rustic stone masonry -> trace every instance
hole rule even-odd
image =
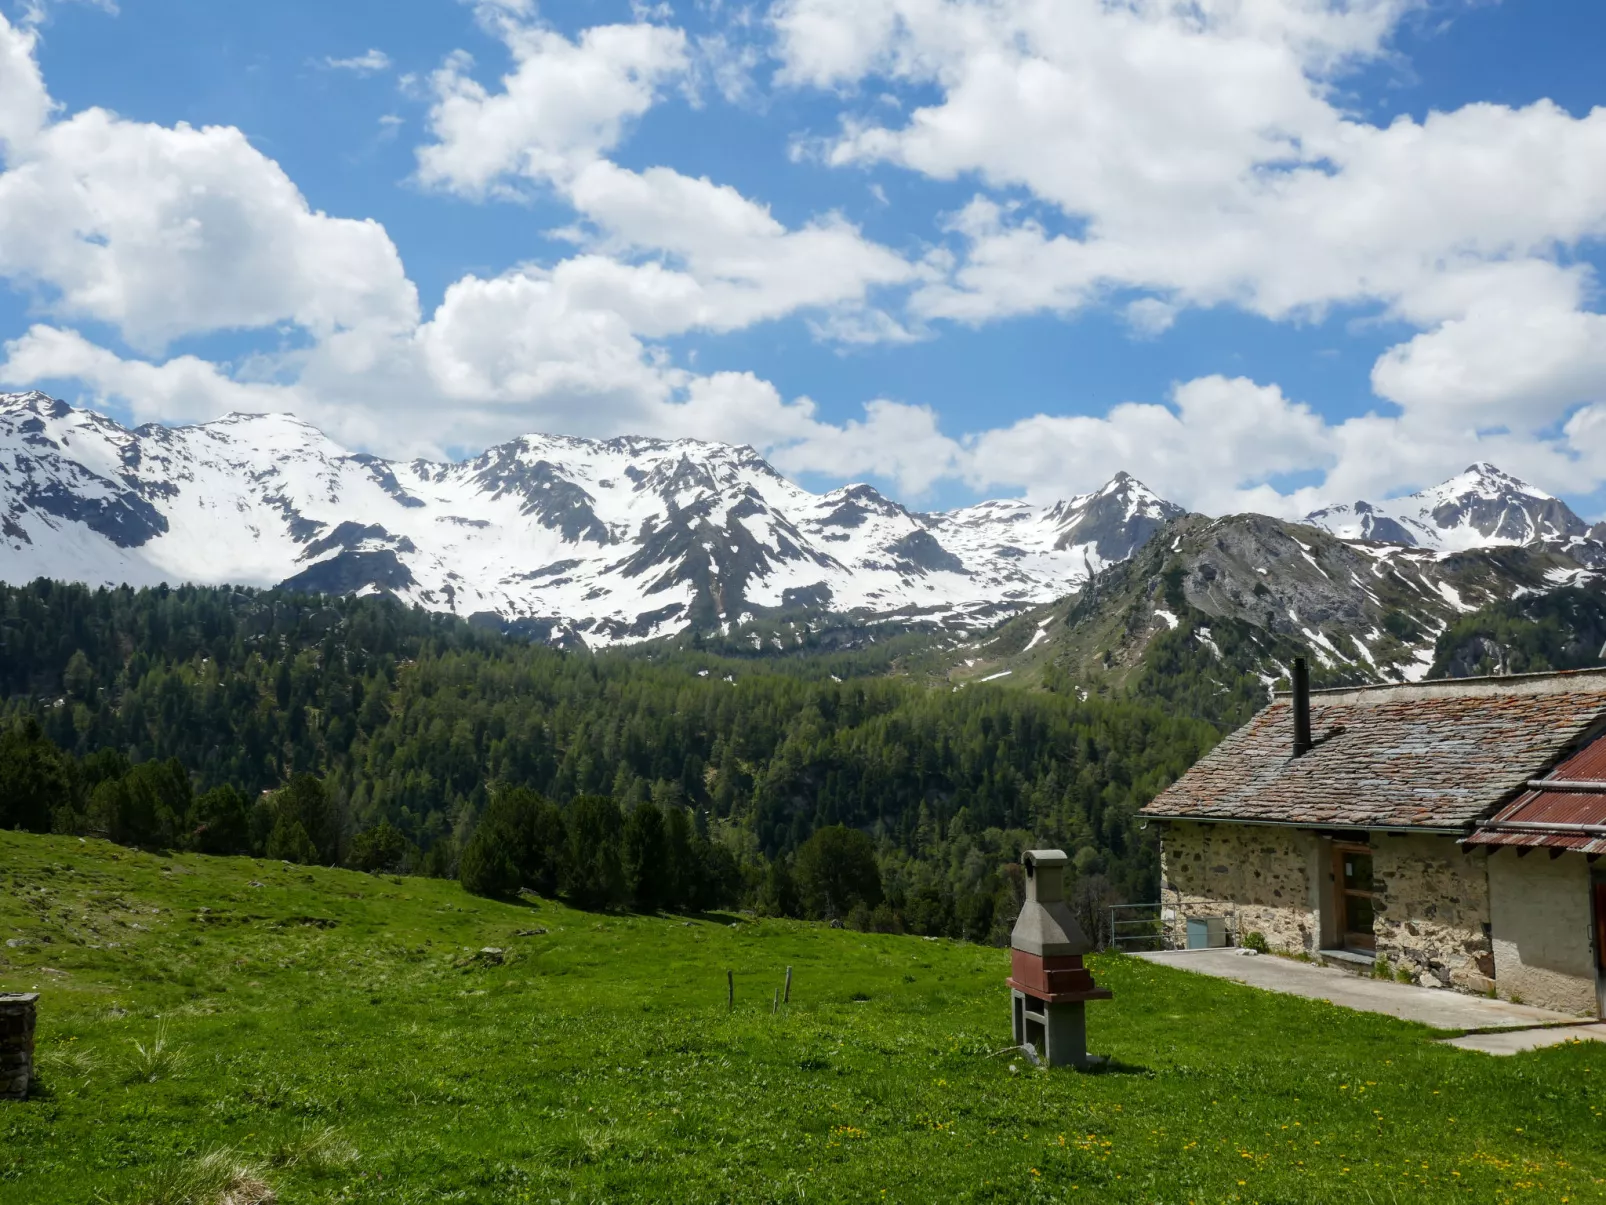
[[[32,1071],[37,994],[0,994],[0,1099],[26,1100]]]
[[[1396,977],[1402,969],[1420,986],[1451,987],[1475,993],[1485,993],[1493,986],[1496,972],[1492,940],[1489,935],[1490,911],[1487,869],[1482,851],[1464,851],[1451,836],[1380,834],[1373,838],[1374,898],[1374,928],[1378,956],[1388,961]]]
[[[1314,952],[1320,943],[1319,905],[1313,880],[1314,836],[1301,830],[1269,826],[1176,822],[1168,823],[1162,842],[1162,904],[1167,945],[1177,949],[1186,946],[1186,918],[1217,914],[1227,918],[1231,943],[1240,945],[1247,933],[1262,933],[1271,949],[1289,953]]]

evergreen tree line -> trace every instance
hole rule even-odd
[[[834,654],[829,674],[794,656],[782,667],[686,649],[598,653],[555,651],[381,599],[333,599],[231,589],[96,590],[43,582],[0,589],[0,680],[10,740],[55,748],[70,799],[0,824],[75,826],[139,844],[201,845],[244,831],[245,850],[461,876],[492,892],[557,890],[605,904],[704,908],[717,899],[783,912],[988,939],[996,936],[1018,894],[1008,868],[1025,846],[1054,843],[1073,851],[1081,877],[1107,898],[1153,899],[1157,885],[1156,847],[1134,812],[1215,742],[1215,726],[1140,703],[980,686],[952,693],[885,676],[855,676],[850,655]],[[871,850],[880,883],[849,898],[822,890],[809,841],[825,829],[859,833]],[[579,836],[600,824],[609,834],[598,857],[578,858]],[[681,828],[696,853],[682,859]],[[305,805],[315,782],[322,808]]]

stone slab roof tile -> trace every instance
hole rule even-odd
[[[1314,692],[1312,699],[1313,750],[1293,760],[1291,701],[1283,695],[1229,737],[1141,811],[1153,817],[1274,822],[1344,827],[1465,828],[1515,796],[1529,778],[1539,776],[1606,726],[1606,671],[1576,672]]]

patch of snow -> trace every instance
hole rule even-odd
[[[1310,643],[1312,650],[1325,667],[1334,668],[1350,659],[1343,655],[1323,633],[1303,626],[1301,631]]]
[[[1179,626],[1180,621],[1176,615],[1167,610],[1160,608],[1155,608],[1154,614],[1166,623],[1171,630],[1176,630]]]
[[[978,679],[982,682],[988,682],[997,680],[1011,675],[1013,670],[1006,670]]]
[[[1476,611],[1476,607],[1465,602],[1456,588],[1448,583],[1440,581],[1437,585],[1439,593],[1455,608],[1462,613]]]
[[[1402,678],[1408,682],[1419,682],[1425,679],[1427,673],[1431,667],[1434,659],[1434,650],[1430,647],[1416,650],[1414,663],[1406,666],[1402,671]]]

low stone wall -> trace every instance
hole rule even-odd
[[[37,994],[0,994],[0,1099],[26,1099],[32,1072]]]
[[[1186,947],[1186,919],[1217,914],[1228,918],[1229,941],[1239,945],[1250,931],[1262,933],[1271,949],[1292,953],[1313,951],[1319,943],[1318,901],[1313,870],[1315,839],[1309,832],[1281,827],[1202,823],[1170,821],[1162,836],[1162,906],[1168,947]]]
[[[1487,863],[1493,930],[1493,952],[1499,995],[1522,1003],[1585,1016],[1597,1015],[1597,998],[1590,928],[1592,922],[1589,868],[1583,856],[1569,852],[1554,860],[1542,849],[1520,859],[1513,848],[1490,855]]]
[[[1379,834],[1372,838],[1377,956],[1387,959],[1396,974],[1403,968],[1418,985],[1453,988],[1483,994],[1493,986],[1496,970],[1493,946],[1486,927],[1490,922],[1489,889],[1484,853],[1464,851],[1452,836]]]

